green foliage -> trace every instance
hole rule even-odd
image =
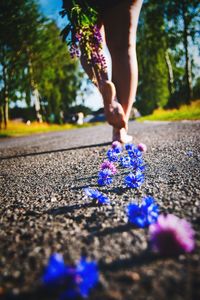
[[[182,105],[180,108],[176,109],[170,109],[166,110],[159,108],[161,109],[156,109],[152,114],[144,117],[139,118],[138,121],[168,121],[187,120],[200,120],[200,100],[198,100],[193,102],[189,105]]]
[[[82,74],[79,70],[78,61],[72,61],[68,52],[67,45],[61,42],[58,38],[59,34],[59,30],[53,22],[46,24],[45,29],[42,33],[41,42],[41,49],[38,58],[33,63],[33,67],[35,71],[35,81],[38,82],[38,88],[40,92],[42,99],[47,104],[46,115],[47,120],[49,115],[53,113],[55,117],[56,122],[60,122],[60,112],[61,110],[67,113],[69,106],[76,100],[77,93],[81,86]]]
[[[200,99],[200,77],[198,77],[195,83],[193,91],[194,95],[193,93],[194,99]]]
[[[167,103],[169,96],[168,83],[167,68],[165,60],[166,42],[166,37],[164,31],[164,21],[162,13],[162,7],[159,6],[157,1],[153,1],[144,3],[140,18],[140,22],[138,30],[138,43],[137,48],[139,67],[139,77],[138,96],[136,104],[137,108],[144,114],[148,114],[152,112],[156,107],[163,107]]]
[[[158,107],[178,107],[183,103],[187,103],[196,96],[198,87],[195,87],[193,92],[193,87],[195,84],[195,75],[196,70],[193,62],[193,51],[191,50],[194,45],[199,46],[198,35],[198,26],[200,19],[200,2],[196,0],[191,1],[187,0],[180,1],[176,0],[171,1],[157,0],[145,0],[141,12],[138,30],[138,44],[137,49],[139,65],[139,82],[136,106],[140,110],[142,114],[148,114]]]
[[[0,5],[0,95],[1,99],[0,103],[5,107],[5,98],[12,102],[20,99],[17,95],[21,94],[21,99],[25,98],[28,105],[30,105],[31,98],[31,94],[34,90],[38,90],[44,107],[43,108],[44,118],[48,119],[48,114],[54,113],[56,122],[60,122],[60,111],[68,109],[69,105],[75,101],[78,90],[81,85],[82,74],[80,72],[76,61],[71,61],[66,44],[62,43],[59,37],[60,32],[55,23],[44,18],[41,14],[34,0],[1,0]]]

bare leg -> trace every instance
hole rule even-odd
[[[138,72],[136,52],[136,33],[139,15],[142,4],[142,0],[124,0],[110,10],[106,11],[103,17],[103,20],[105,28],[106,41],[112,58],[112,80],[115,85],[118,98],[123,108],[125,114],[126,122],[127,124],[129,118],[132,106],[135,99],[138,81]],[[113,139],[125,139],[130,140],[130,138],[125,136],[125,129],[118,130],[115,126]]]
[[[126,127],[126,118],[122,107],[121,104],[116,101],[116,90],[114,84],[110,81],[108,79],[108,73],[104,73],[103,71],[100,77],[95,67],[95,65],[93,66],[89,65],[87,61],[84,56],[83,54],[81,57],[81,63],[85,71],[89,77],[95,84],[99,89],[103,97],[105,115],[108,122],[111,125],[118,129]],[[101,33],[104,42],[105,44],[105,34],[103,25],[99,25]]]

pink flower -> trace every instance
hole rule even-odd
[[[147,150],[147,146],[143,143],[139,143],[137,147],[139,151],[140,150],[142,152],[146,152]]]
[[[108,169],[111,171],[113,175],[117,173],[117,170],[114,164],[111,162],[107,160],[105,161],[101,164],[101,170]]]
[[[121,153],[122,151],[122,144],[118,141],[114,141],[112,144],[112,149],[117,153]]]
[[[195,233],[190,223],[183,219],[181,219],[171,214],[165,215],[160,215],[158,218],[156,223],[152,224],[149,228],[150,240],[152,248],[155,252],[158,252],[163,255],[174,255],[179,254],[185,252],[190,252],[195,248],[194,235]]]

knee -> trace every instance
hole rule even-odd
[[[136,52],[136,44],[135,39],[134,37],[126,41],[120,42],[116,41],[112,41],[108,46],[112,58],[114,58],[115,57],[121,59],[125,58],[125,57],[134,55]]]

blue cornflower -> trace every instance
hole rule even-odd
[[[102,194],[97,190],[96,190],[89,188],[85,188],[84,191],[87,196],[95,200],[99,198],[98,197]]]
[[[131,143],[129,143],[125,145],[125,148],[128,152],[128,150],[132,150],[135,149],[135,145]]]
[[[128,150],[128,155],[133,159],[137,159],[142,157],[142,153],[139,149],[135,148],[134,148],[130,150]]]
[[[131,158],[128,156],[123,156],[125,157],[121,157],[120,160],[120,165],[125,168],[129,168],[131,165]]]
[[[191,151],[188,151],[186,152],[187,156],[192,157],[193,155],[193,151],[189,150]]]
[[[86,195],[97,202],[99,204],[110,204],[110,200],[105,196],[97,190],[96,190],[89,188],[85,188],[84,190]]]
[[[137,170],[141,171],[141,172],[145,170],[145,166],[142,158],[137,158],[139,159],[131,159],[131,166],[134,171],[138,171]]]
[[[65,266],[64,260],[62,255],[58,253],[54,253],[56,254],[51,255],[49,259],[48,264],[45,271],[43,276],[42,279],[45,284],[61,284],[66,277],[72,275],[73,275],[73,270]]]
[[[141,186],[144,181],[144,174],[140,173],[142,172],[138,170],[135,174],[131,173],[127,176],[125,178],[125,184],[128,186],[126,187],[133,188],[137,188]]]
[[[127,209],[127,213],[130,224],[131,223],[139,227],[143,228],[148,226],[156,222],[158,217],[158,205],[156,204],[155,203],[153,198],[151,197],[146,197],[145,199],[144,197],[142,204],[140,205],[133,204],[133,203],[128,205]]]
[[[98,179],[98,184],[99,186],[103,186],[111,184],[113,182],[113,178],[111,177],[104,178],[100,177]]]
[[[109,149],[107,152],[107,156],[109,160],[109,161],[116,162],[118,161],[119,157],[119,153],[118,153],[113,149]]]
[[[99,276],[97,264],[96,262],[88,262],[85,258],[81,258],[77,265],[73,267],[64,264],[63,256],[57,253],[55,253],[50,257],[49,262],[43,277],[43,282],[53,288],[58,288],[59,283],[61,288],[66,287],[66,290],[61,294],[59,298],[60,300],[75,299],[79,298],[80,296],[84,297],[88,297],[90,290],[96,285],[99,280]]]
[[[105,170],[101,170],[98,174],[98,184],[102,186],[104,185],[111,184],[113,180],[112,176],[111,178],[112,174],[112,171],[109,169],[103,169]]]
[[[97,264],[96,262],[87,262],[85,258],[81,258],[79,262],[76,267],[76,279],[77,285],[79,289],[80,293],[82,297],[88,297],[90,290],[97,284],[99,280],[99,276]]]

